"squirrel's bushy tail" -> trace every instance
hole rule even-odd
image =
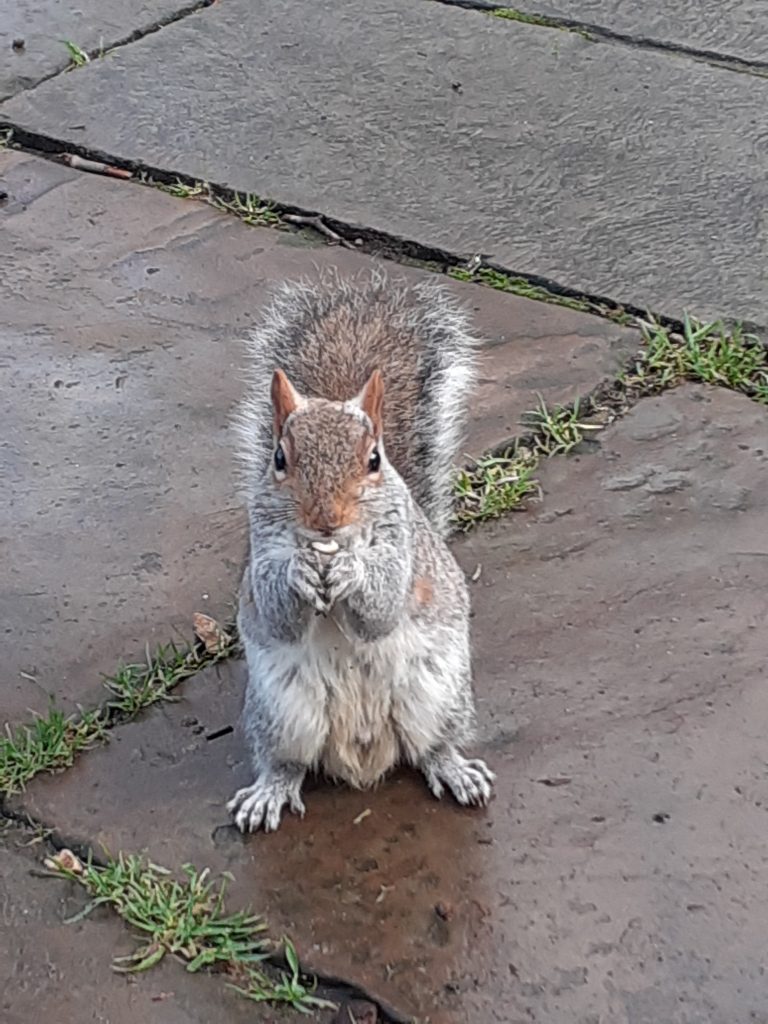
[[[407,484],[413,497],[441,536],[448,532],[451,510],[451,477],[465,427],[468,395],[474,378],[476,340],[465,311],[446,288],[435,281],[408,286],[377,273],[346,281],[331,273],[314,282],[284,283],[277,291],[249,340],[251,364],[246,396],[238,417],[241,461],[244,465],[246,489],[251,490],[272,452],[270,381],[275,368],[281,368],[302,395],[345,401],[357,395],[374,369],[381,370],[384,380],[384,446],[388,457]]]

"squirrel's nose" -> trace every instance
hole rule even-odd
[[[305,510],[305,521],[310,528],[324,537],[330,537],[342,524],[342,520],[341,516],[336,508],[325,508],[319,504]]]

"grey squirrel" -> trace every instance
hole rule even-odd
[[[238,623],[249,671],[242,720],[252,754],[254,782],[236,793],[227,806],[241,831],[276,830],[285,807],[303,816],[302,784],[308,770],[319,770],[356,788],[371,787],[399,762],[417,767],[438,799],[447,788],[460,804],[485,804],[495,777],[482,760],[465,758],[463,749],[472,736],[474,715],[469,636],[469,599],[465,578],[446,544],[451,512],[451,474],[465,422],[476,344],[464,311],[440,284],[395,285],[375,273],[363,282],[344,283],[336,278],[282,285],[250,338],[251,372],[238,423],[249,519],[250,553],[241,583]]]

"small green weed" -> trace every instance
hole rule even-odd
[[[585,432],[602,430],[604,424],[586,422],[578,400],[571,406],[559,406],[549,409],[540,396],[537,408],[522,417],[522,422],[532,432],[502,455],[485,455],[457,474],[454,483],[455,504],[454,519],[459,528],[465,531],[482,522],[500,517],[508,512],[523,508],[527,499],[540,496],[541,488],[535,476],[541,458],[568,453],[583,440]]]
[[[528,13],[512,8],[497,8],[488,12],[491,16],[524,24],[540,27],[552,28],[573,33],[578,35],[590,42],[595,41],[594,35],[588,30],[577,25],[543,15]]]
[[[71,62],[69,70],[83,66],[90,63],[90,58],[87,52],[80,47],[75,43],[69,40],[62,40],[63,44],[67,49]]]
[[[559,295],[542,287],[534,285],[523,278],[511,276],[492,269],[482,267],[474,271],[459,267],[453,267],[448,270],[448,275],[457,280],[479,283],[495,289],[538,301],[543,301],[586,312],[590,310],[590,306],[587,301]]]
[[[13,129],[9,127],[5,129],[0,130],[0,150],[5,149],[10,147],[13,136]]]
[[[578,398],[571,407],[558,405],[550,410],[540,395],[537,409],[524,415],[523,423],[534,431],[534,445],[537,452],[548,457],[558,454],[566,454],[583,440],[584,432],[602,429],[602,425],[586,423],[580,415],[580,402]]]
[[[481,284],[494,289],[536,301],[544,302],[560,306],[580,312],[591,312],[605,317],[623,325],[632,323],[632,317],[623,310],[602,305],[583,299],[559,294],[539,285],[535,285],[523,278],[514,276],[486,267],[471,269],[459,266],[448,268],[447,275],[457,280]]]
[[[728,330],[722,322],[703,323],[686,316],[683,325],[683,335],[677,335],[656,322],[642,324],[644,344],[634,366],[623,380],[629,385],[640,385],[647,390],[660,390],[686,380],[718,385],[742,392],[757,401],[768,404],[768,353],[764,345],[755,337],[745,333],[738,325]]]
[[[269,203],[250,193],[234,193],[231,198],[226,199],[206,182],[198,181],[188,184],[178,180],[174,183],[165,183],[154,180],[148,173],[141,177],[144,183],[177,198],[190,199],[200,199],[216,209],[236,216],[245,223],[252,226],[284,227],[283,221],[280,216]]]
[[[56,772],[71,766],[79,753],[91,747],[103,738],[105,729],[105,716],[101,710],[85,712],[78,717],[68,716],[52,707],[47,715],[36,717],[30,725],[24,725],[12,730],[8,725],[4,736],[0,736],[0,796],[9,796],[21,791],[34,776],[43,771]]]
[[[289,967],[289,972],[282,972],[278,981],[265,984],[262,972],[248,971],[245,986],[229,985],[233,989],[254,1002],[279,1001],[287,1004],[304,1013],[309,1013],[314,1009],[334,1009],[335,1004],[316,996],[316,981],[308,982],[302,975],[298,958],[294,944],[286,937],[283,941],[285,957]]]
[[[254,194],[248,193],[235,193],[232,199],[226,200],[220,195],[212,194],[208,200],[213,207],[234,214],[249,225],[270,226],[279,226],[282,222],[280,217],[268,202],[262,200]]]
[[[158,648],[152,656],[148,651],[146,663],[121,666],[115,674],[104,681],[112,696],[103,707],[68,716],[53,706],[46,715],[35,718],[31,725],[23,725],[14,730],[7,726],[5,736],[0,736],[0,796],[8,797],[21,791],[40,772],[57,772],[71,766],[78,754],[104,739],[106,731],[116,721],[133,718],[142,710],[159,701],[173,699],[171,692],[177,685],[203,668],[230,656],[237,645],[226,632],[227,643],[213,652],[196,647],[171,643]]]
[[[179,646],[172,642],[157,648],[153,656],[147,651],[146,663],[122,665],[113,676],[105,678],[105,685],[113,695],[107,706],[121,718],[130,718],[145,708],[159,701],[171,699],[171,690],[203,668],[231,655],[233,650],[234,642],[215,653],[205,652],[187,645]]]
[[[528,13],[512,8],[498,8],[489,12],[492,16],[506,20],[510,20],[525,24],[542,27],[557,28],[562,27],[555,19],[542,15]]]
[[[533,476],[538,461],[529,454],[517,455],[513,452],[507,456],[484,456],[457,474],[454,484],[454,492],[456,499],[454,518],[460,529],[466,530],[479,523],[499,517],[510,511],[522,508],[526,499],[539,493],[539,485]]]
[[[71,879],[84,887],[90,898],[84,909],[70,919],[70,924],[81,920],[99,906],[109,906],[140,935],[139,944],[131,954],[115,959],[115,970],[134,973],[148,970],[170,954],[182,960],[190,973],[213,966],[244,982],[243,987],[231,985],[250,999],[287,1004],[306,1013],[314,1007],[334,1007],[313,995],[315,985],[303,981],[295,948],[286,939],[285,952],[290,970],[276,981],[260,966],[268,956],[270,945],[263,919],[248,912],[227,913],[224,907],[226,879],[217,884],[210,879],[208,870],[199,871],[190,865],[183,865],[181,882],[174,878],[168,870],[133,855],[121,855],[102,866],[82,862],[68,851],[62,851],[45,863],[57,875]]]
[[[175,183],[169,184],[151,181],[147,182],[158,189],[174,197],[187,199],[198,198],[202,196],[206,197],[206,199],[210,197],[210,186],[202,182],[196,182],[192,185],[184,183],[177,179]]]

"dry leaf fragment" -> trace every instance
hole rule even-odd
[[[218,654],[225,650],[231,642],[231,638],[215,619],[205,614],[196,612],[193,616],[193,624],[195,633],[205,646],[206,651],[210,654]]]
[[[77,875],[81,875],[84,869],[81,861],[73,852],[67,849],[62,849],[51,858],[47,858],[44,862],[46,868],[53,871],[63,871]]]

